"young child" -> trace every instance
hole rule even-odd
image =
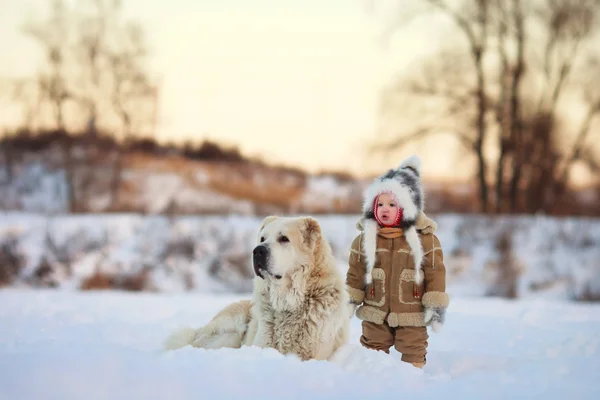
[[[420,158],[412,156],[401,163],[397,169],[392,169],[377,179],[364,192],[363,216],[356,226],[362,232],[352,243],[346,282],[351,303],[358,308],[355,315],[362,321],[362,334],[360,341],[363,346],[388,353],[392,344],[402,355],[400,359],[422,369],[426,363],[426,349],[428,345],[427,325],[437,332],[441,328],[450,299],[445,291],[446,274],[440,242],[433,232],[438,226],[423,213],[424,197],[420,182]]]

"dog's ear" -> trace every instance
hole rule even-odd
[[[303,242],[312,249],[314,249],[315,245],[321,236],[322,235],[321,228],[317,220],[311,217],[303,217],[300,225],[300,229],[302,234]]]
[[[275,216],[267,216],[263,221],[259,229],[258,230],[258,234],[260,237],[260,232],[269,224],[278,218]]]

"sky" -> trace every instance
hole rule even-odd
[[[398,164],[402,158],[418,152],[424,160],[424,175],[449,178],[462,178],[474,172],[469,161],[452,155],[460,147],[453,139],[441,137],[408,147],[400,153],[387,157],[366,157],[366,148],[378,130],[378,109],[382,87],[399,71],[407,71],[446,40],[449,28],[447,21],[432,18],[400,24],[403,29],[388,42],[381,40],[392,5],[401,3],[389,0],[379,1],[377,9],[369,6],[374,0],[293,0],[284,2],[272,0],[179,0],[163,1],[125,0],[125,16],[140,22],[145,29],[151,49],[151,67],[159,87],[159,110],[156,132],[160,140],[208,139],[236,146],[246,155],[262,157],[271,162],[301,167],[313,172],[325,169],[347,171],[358,175],[373,174]],[[9,78],[33,75],[42,59],[37,45],[19,33],[19,27],[27,18],[43,16],[48,0],[0,0],[0,49],[6,62],[0,63],[0,77]],[[4,103],[0,115],[4,121],[18,122],[19,112]]]

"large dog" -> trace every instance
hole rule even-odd
[[[348,305],[349,301],[343,276],[337,268],[328,242],[323,238],[320,226],[316,220],[310,217],[289,218],[269,216],[265,219],[259,230],[257,246],[253,249],[253,263],[255,275],[252,300],[243,300],[227,306],[203,327],[196,330],[189,328],[176,332],[166,339],[165,348],[170,350],[189,345],[201,348],[213,349],[225,347],[236,348],[243,346],[253,346],[273,348],[284,354],[294,354],[303,360],[315,359],[326,360],[341,346],[348,341],[350,316]]]

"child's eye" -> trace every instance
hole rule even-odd
[[[383,207],[383,203],[378,203],[378,207]]]
[[[390,207],[395,207],[397,206],[393,203],[390,203]]]

